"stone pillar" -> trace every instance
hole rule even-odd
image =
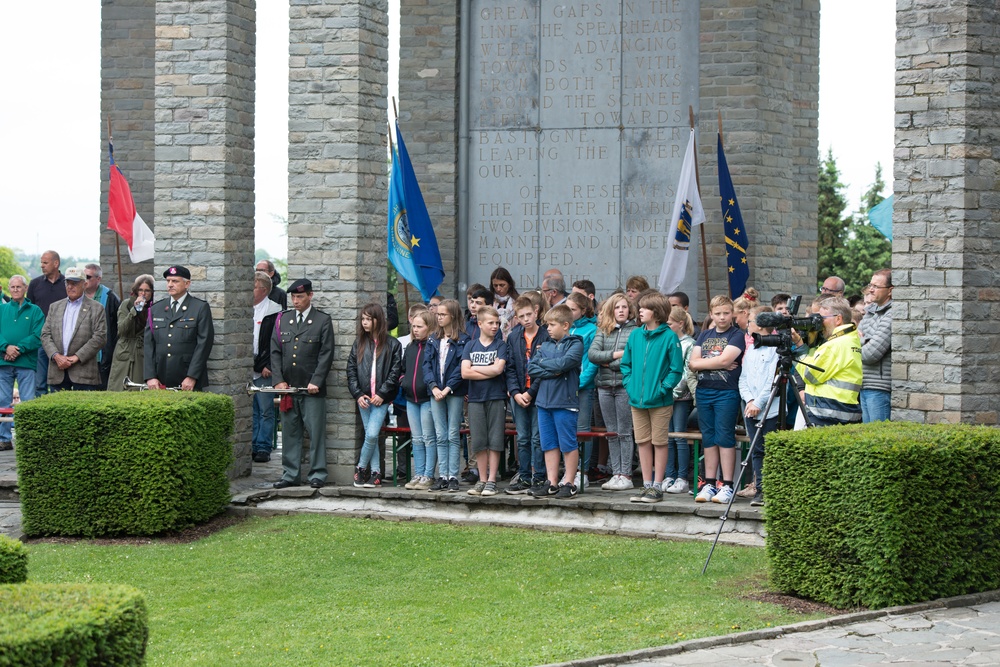
[[[919,3],[897,2],[896,110],[893,253],[893,419],[924,422],[960,422],[997,424],[1000,410],[1000,276],[996,270],[1000,217],[998,162],[1000,158],[1000,10],[994,0],[933,0]]]
[[[236,432],[234,476],[248,473],[250,465],[251,402],[242,389],[252,372],[252,279],[254,251],[254,149],[255,0],[156,0],[155,155],[156,276],[162,290],[161,272],[172,263],[182,263],[192,270],[192,294],[208,301],[212,308],[216,335],[209,366],[211,390],[233,395],[236,403]]]
[[[717,174],[717,144],[718,118],[721,111],[726,156],[750,239],[751,284],[767,297],[776,292],[801,293],[808,297],[816,292],[817,229],[819,0],[754,1],[736,4],[723,0],[702,0],[700,23],[701,40],[700,67],[699,161],[702,197],[707,219],[706,234],[712,295],[729,293]]]
[[[458,240],[456,233],[458,214],[458,196],[459,22],[458,4],[453,0],[405,0],[400,12],[399,102],[400,125],[427,208],[433,223],[445,270],[445,279],[439,290],[448,298],[457,296],[457,260]]]
[[[359,420],[355,403],[346,388],[346,362],[355,334],[359,308],[371,300],[385,305],[386,281],[387,151],[386,147],[387,33],[387,0],[368,0],[346,3],[335,0],[290,0],[288,281],[307,276],[313,282],[316,306],[334,318],[336,351],[329,383],[327,460],[332,481],[347,483],[355,463],[354,450]]]
[[[119,286],[115,244],[116,234],[108,229],[107,191],[108,185],[107,121],[111,119],[116,151],[116,160],[128,180],[137,209],[144,220],[155,232],[153,203],[154,153],[154,56],[155,0],[102,0],[101,39],[101,114],[99,134],[101,141],[101,179],[99,232],[100,236],[100,262],[104,275],[103,283],[118,294]],[[126,296],[136,276],[153,271],[153,261],[131,264],[124,242],[119,241],[122,260],[122,284]]]

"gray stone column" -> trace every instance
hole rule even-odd
[[[232,394],[236,402],[236,434],[234,475],[247,473],[250,465],[251,407],[242,389],[252,372],[252,277],[254,250],[254,108],[255,0],[206,0],[174,1],[156,0],[155,159],[156,272],[160,288],[162,270],[175,262],[188,266],[192,273],[192,294],[210,302],[217,331],[209,368],[211,390]]]
[[[1000,219],[1000,183],[997,178],[1000,149],[1000,13],[995,0],[929,0],[921,3],[897,2],[895,196],[893,242],[893,418],[913,421],[997,424],[1000,407],[1000,275],[996,270]]]
[[[385,305],[386,278],[387,154],[386,146],[387,34],[387,1],[290,0],[289,163],[289,214],[288,245],[289,281],[306,276],[313,281],[316,306],[332,315],[335,327],[336,353],[329,383],[327,458],[331,479],[338,483],[348,482],[353,466],[358,419],[356,405],[346,389],[346,361],[354,339],[359,308],[371,300]]]
[[[733,3],[726,0],[701,0],[699,152],[702,197],[707,219],[706,233],[712,294],[728,294],[725,248],[717,177],[717,136],[719,111],[722,117],[725,152],[746,226],[750,233],[751,282],[766,298],[778,291],[814,295],[816,282],[816,242],[818,150],[818,98],[819,0],[785,0]]]
[[[116,160],[127,177],[138,212],[155,233],[153,202],[154,148],[154,58],[155,0],[101,0],[101,114],[99,134],[101,142],[100,161],[101,167],[100,218],[100,261],[104,274],[104,284],[119,293],[115,244],[116,234],[108,229],[107,191],[108,187],[107,120],[111,119],[116,151]],[[121,241],[119,246],[122,258],[122,285],[127,296],[133,280],[140,274],[153,272],[153,261],[131,264],[125,243]]]
[[[400,13],[399,111],[400,125],[427,208],[433,223],[445,270],[445,280],[439,291],[447,297],[457,296],[457,243],[456,230],[458,211],[459,40],[459,4],[452,0],[404,0]]]

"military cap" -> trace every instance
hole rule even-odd
[[[187,280],[191,280],[191,273],[186,267],[179,265],[174,265],[165,270],[163,274],[163,278],[172,277],[179,277]]]
[[[307,293],[312,292],[312,284],[310,280],[306,279],[298,279],[291,284],[287,291],[289,294],[298,293]]]

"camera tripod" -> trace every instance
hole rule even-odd
[[[787,392],[789,385],[794,389],[795,385],[792,375],[792,367],[796,362],[820,372],[824,370],[805,362],[796,361],[790,347],[783,345],[777,349],[778,356],[777,373],[772,384],[771,392],[765,405],[758,415],[758,427],[751,441],[747,454],[743,459],[738,473],[733,481],[733,492],[720,518],[721,520],[711,548],[702,571],[705,574],[736,497],[735,490],[739,488],[748,464],[751,460],[754,449],[763,435],[763,427],[775,398],[779,399],[778,430],[788,430],[786,423],[787,406],[786,401]],[[814,427],[809,419],[804,402],[798,391],[793,391],[797,405],[803,416],[807,428]]]

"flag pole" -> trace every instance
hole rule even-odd
[[[708,263],[707,246],[704,228],[705,224],[699,225],[701,237],[701,246],[703,258],[703,265],[705,285],[706,311],[706,315],[710,316],[711,312],[711,295],[708,271]],[[694,155],[694,162],[696,182],[699,196],[701,196],[700,185],[700,178],[698,168],[697,148],[695,148]],[[694,132],[695,128],[695,122],[693,110],[693,106],[689,105],[689,117],[690,127]],[[697,137],[695,137],[695,142],[697,146]]]
[[[121,256],[120,254],[119,235],[116,230],[114,234],[117,263],[117,272],[119,288],[119,295],[123,301],[125,298],[123,289]],[[111,121],[108,115],[107,122],[109,147],[113,146],[112,138]],[[109,153],[109,163],[110,161],[111,152],[113,152],[113,147]],[[110,172],[110,164],[109,166],[109,174]],[[110,214],[110,207],[109,209],[109,216]]]

